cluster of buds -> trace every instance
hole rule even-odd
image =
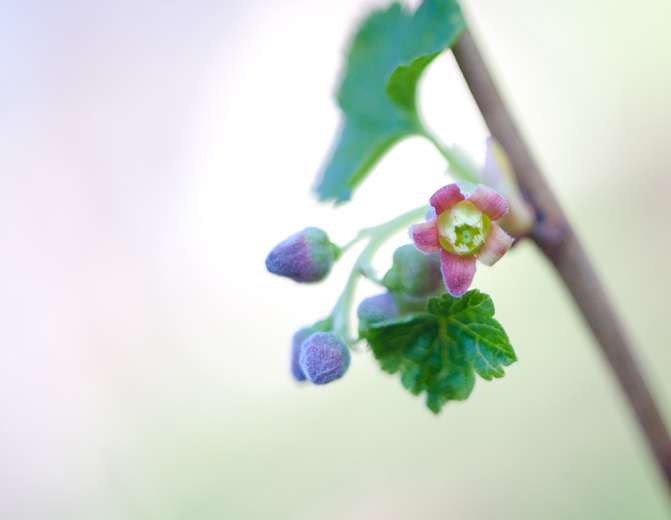
[[[439,255],[435,254],[424,254],[419,251],[411,244],[407,244],[396,249],[393,255],[393,264],[382,280],[382,284],[387,290],[383,293],[366,298],[358,305],[357,314],[360,332],[365,331],[370,325],[399,317],[408,313],[425,309],[428,298],[438,295],[443,289],[441,278]]]
[[[348,347],[340,337],[329,331],[330,325],[328,321],[298,330],[292,338],[290,368],[295,381],[307,381],[319,385],[328,383],[342,377],[349,367],[350,355]],[[285,239],[272,250],[265,261],[267,270],[274,274],[288,278],[300,283],[315,283],[323,280],[329,274],[334,263],[340,255],[340,249],[331,242],[327,234],[321,229],[309,227]]]
[[[393,255],[393,264],[380,283],[387,289],[384,293],[364,299],[358,307],[357,312],[360,331],[377,322],[395,318],[407,313],[424,309],[428,298],[443,291],[439,254],[423,254],[412,243],[397,248]],[[291,342],[290,371],[295,380],[301,382],[305,381],[318,385],[326,384],[342,377],[350,365],[350,353],[345,341],[332,331],[332,320],[328,319],[310,326],[301,328],[294,334]],[[276,246],[267,257],[266,266],[269,271],[301,283],[313,283],[324,279],[330,271],[334,261],[339,257],[339,248],[330,242],[326,233],[316,228],[308,228],[293,235]]]
[[[513,239],[503,228],[519,235],[527,232],[534,218],[519,193],[505,155],[495,141],[490,141],[483,177],[489,185],[448,184],[436,191],[430,199],[430,208],[425,222],[411,226],[410,235],[413,243],[398,248],[394,253],[392,266],[380,282],[386,292],[364,299],[358,306],[357,313],[360,334],[374,324],[426,309],[427,300],[445,291],[455,297],[460,297],[468,290],[474,277],[477,261],[489,266],[494,265],[511,247]],[[320,385],[339,379],[346,373],[350,363],[349,343],[334,330],[333,315],[327,319],[299,330],[292,337],[290,364],[294,379]],[[342,252],[320,228],[308,227],[278,244],[265,259],[268,272],[302,283],[315,283],[325,279]],[[342,314],[347,315],[350,309],[344,309]],[[508,200],[514,205],[511,212]],[[341,327],[340,334],[346,334]]]

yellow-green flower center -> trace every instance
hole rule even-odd
[[[478,252],[484,244],[490,229],[491,222],[488,216],[480,211],[476,206],[466,199],[460,202],[439,216],[437,222],[440,244],[447,251],[462,256],[472,255]]]

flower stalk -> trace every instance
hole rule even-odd
[[[344,251],[365,238],[368,242],[355,261],[344,288],[333,309],[330,316],[333,321],[333,331],[341,337],[352,348],[358,340],[352,336],[350,317],[352,313],[355,291],[361,276],[365,276],[378,282],[378,277],[376,276],[372,267],[372,261],[375,254],[388,239],[399,231],[405,229],[410,225],[423,218],[428,210],[428,206],[421,206],[379,225],[361,230],[354,239],[340,249]]]

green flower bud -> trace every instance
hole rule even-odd
[[[421,253],[414,245],[409,244],[400,247],[393,253],[393,265],[383,278],[383,283],[388,289],[396,294],[403,293],[421,300],[427,296],[433,294],[442,288],[439,254],[434,253],[430,254]]]

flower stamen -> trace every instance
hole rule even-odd
[[[481,211],[470,201],[466,200],[458,203],[438,217],[437,224],[440,244],[445,250],[461,256],[476,254],[485,243],[491,222],[488,216]]]

